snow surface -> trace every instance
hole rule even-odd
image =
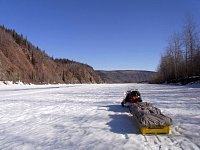
[[[84,150],[122,150],[130,150],[169,149],[200,149],[200,87],[192,85],[188,86],[155,85],[143,84],[108,84],[68,85],[6,85],[0,84],[0,149],[30,150],[35,149],[47,150],[51,149]],[[141,135],[134,121],[127,108],[123,108],[119,105],[124,96],[124,92],[134,87],[140,91],[143,101],[151,102],[157,107],[161,109],[163,113],[173,119],[172,133],[167,135]]]

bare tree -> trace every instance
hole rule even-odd
[[[196,31],[196,27],[192,17],[191,16],[187,16],[186,19],[184,26],[183,35],[183,42],[184,46],[185,58],[186,73],[187,77],[195,75],[195,59],[195,55],[197,55],[198,51],[198,42],[199,44],[198,36],[198,32]]]
[[[200,76],[200,46],[199,35],[196,29],[196,26],[192,18],[193,17],[187,17],[184,26],[182,34],[179,34],[175,33],[170,37],[167,48],[166,49],[164,55],[161,56],[161,61],[158,70],[158,78],[160,78],[160,80],[171,82],[172,81],[177,81],[181,79],[188,78],[192,76]]]
[[[184,62],[181,48],[182,46],[181,42],[181,38],[180,34],[176,33],[174,33],[171,38],[169,45],[170,45],[170,51],[173,63],[173,64],[172,68],[173,66],[174,76],[175,80],[179,79],[177,78],[182,78],[183,76],[183,62]]]

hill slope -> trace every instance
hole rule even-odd
[[[133,83],[148,82],[155,73],[156,72],[149,71],[133,70],[120,70],[108,71],[98,70],[96,71],[106,83]]]
[[[101,83],[102,81],[100,77],[93,69],[93,68],[88,65],[66,59],[54,59],[48,56],[45,51],[41,51],[38,47],[34,46],[21,35],[17,34],[14,30],[7,29],[1,26],[0,27],[0,80],[21,81],[28,83]]]

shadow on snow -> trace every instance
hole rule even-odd
[[[139,134],[139,131],[137,126],[135,122],[134,121],[133,117],[128,114],[128,108],[122,107],[119,105],[107,105],[109,106],[104,106],[108,108],[108,111],[114,112],[114,113],[109,115],[109,117],[112,119],[106,124],[109,125],[111,129],[109,130],[112,132],[125,135],[128,134]]]

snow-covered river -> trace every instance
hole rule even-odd
[[[0,88],[0,149],[29,150],[35,149],[48,150],[62,149],[71,150],[69,149],[78,150],[124,150],[130,150],[169,149],[200,149],[200,87],[184,86],[156,85],[142,84],[104,84],[96,85],[91,85],[13,85],[9,86],[1,85]],[[152,103],[157,107],[161,109],[163,113],[173,119],[172,133],[168,135],[141,135],[132,117],[129,113],[127,108],[121,108],[120,103],[123,98],[125,91],[132,88],[137,89],[140,91],[143,100]]]

